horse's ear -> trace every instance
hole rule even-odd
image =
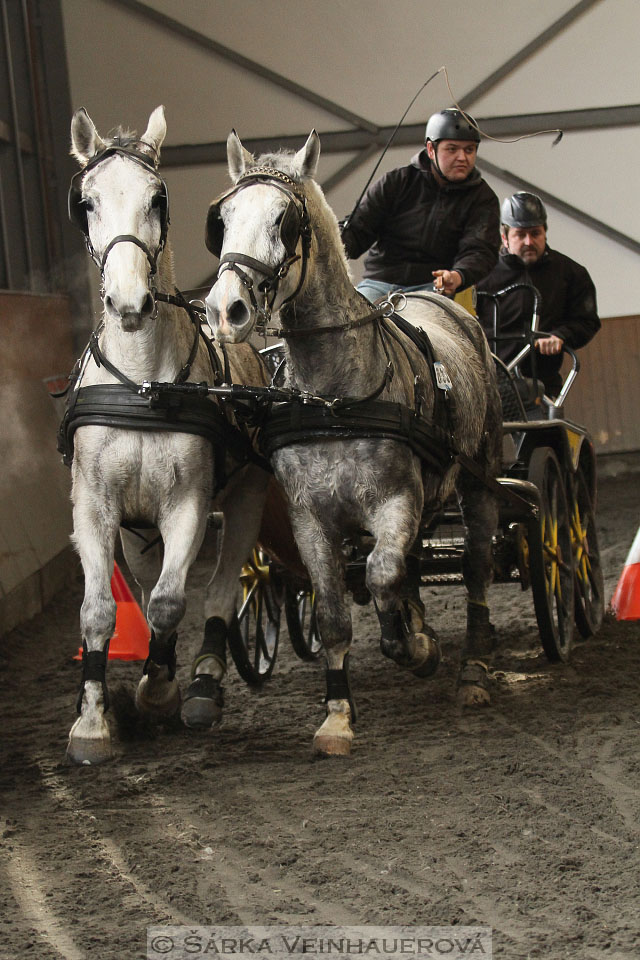
[[[254,158],[252,154],[244,148],[235,130],[232,130],[227,139],[227,154],[229,175],[234,183],[242,176],[246,169],[247,165],[253,162]]]
[[[98,134],[94,124],[84,108],[80,108],[73,114],[71,125],[71,153],[81,166],[85,166],[88,162],[99,150],[104,149],[105,144]]]
[[[320,139],[314,128],[310,134],[303,148],[297,152],[294,159],[299,172],[303,176],[314,177],[316,173],[320,152]]]
[[[158,161],[161,147],[166,135],[166,123],[164,110],[164,106],[160,105],[151,113],[147,128],[141,139],[145,143],[150,145],[155,153],[154,160]]]

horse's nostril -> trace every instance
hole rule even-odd
[[[118,318],[120,314],[114,303],[113,299],[107,295],[104,300],[105,309],[111,317]]]
[[[151,316],[154,312],[155,308],[155,301],[151,293],[148,293],[143,303],[141,313],[143,317],[147,317]]]
[[[229,323],[235,325],[240,326],[246,323],[249,318],[249,311],[247,306],[242,299],[238,299],[230,305],[227,311],[227,318]]]

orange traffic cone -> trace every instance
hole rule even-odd
[[[639,529],[627,556],[621,576],[613,595],[611,602],[611,607],[617,620],[640,620],[640,529]]]
[[[111,580],[111,590],[116,603],[116,624],[114,633],[110,641],[108,659],[115,659],[131,661],[147,659],[149,651],[150,630],[142,611],[132,594],[125,579],[116,563]],[[73,659],[82,660],[82,647]]]

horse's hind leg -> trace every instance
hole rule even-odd
[[[106,682],[106,669],[109,640],[115,628],[116,608],[110,585],[113,571],[115,538],[119,519],[107,513],[103,503],[99,511],[95,504],[96,499],[89,491],[85,497],[78,483],[74,491],[74,540],[81,558],[85,582],[85,593],[80,615],[81,632],[83,642],[82,683],[77,705],[79,716],[70,730],[67,754],[74,763],[97,763],[111,758],[111,744],[109,727],[104,715],[109,706]]]
[[[202,645],[192,664],[192,680],[185,694],[182,709],[182,721],[190,728],[207,729],[221,721],[223,702],[222,682],[226,669],[226,655],[227,637],[230,630],[237,629],[236,610],[240,574],[242,566],[250,556],[258,537],[264,505],[268,474],[260,468],[249,466],[234,477],[215,503],[215,511],[222,511],[223,525],[218,540],[217,562],[207,589],[205,604],[205,633]]]
[[[143,529],[138,535],[128,529],[120,528],[120,537],[124,555],[127,565],[141,591],[141,607],[146,617],[151,593],[160,576],[163,562],[163,544],[157,529]]]
[[[136,694],[136,705],[141,712],[159,719],[173,717],[180,707],[180,693],[176,676],[176,630],[186,610],[185,586],[187,574],[198,552],[204,536],[208,505],[205,496],[185,496],[172,510],[165,511],[159,520],[158,527],[163,539],[164,553],[161,573],[149,597],[147,616],[151,631],[149,654]]]
[[[465,471],[461,471],[457,483],[459,500],[465,527],[465,544],[463,560],[463,576],[467,592],[467,626],[458,681],[458,699],[462,706],[482,706],[490,702],[487,680],[487,659],[495,646],[494,629],[490,622],[487,598],[488,590],[493,578],[492,541],[498,522],[498,504],[494,495],[490,493],[484,484]]]

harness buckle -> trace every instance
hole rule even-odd
[[[407,297],[403,292],[399,291],[391,294],[389,299],[395,312],[401,312],[405,307],[407,303]]]

